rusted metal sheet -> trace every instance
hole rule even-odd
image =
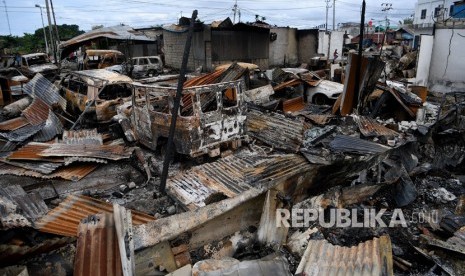
[[[37,133],[36,133],[34,137],[34,141],[39,142],[44,142],[48,141],[52,139],[59,134],[63,133],[63,126],[61,122],[57,116],[50,109],[48,117],[43,128]]]
[[[319,85],[322,81],[320,77],[315,73],[313,72],[307,72],[309,73],[300,74],[301,79],[307,83],[309,85],[314,87]]]
[[[12,131],[20,128],[25,126],[29,124],[28,120],[24,117],[23,116],[19,116],[19,117],[9,120],[1,122],[0,123],[0,131]]]
[[[283,102],[283,112],[287,113],[288,112],[294,112],[299,111],[305,108],[305,103],[303,97],[296,97],[298,98],[291,99],[284,101]]]
[[[37,73],[32,80],[29,81],[23,88],[24,92],[30,96],[35,99],[40,99],[44,102],[49,106],[53,106],[53,105],[57,104],[64,110],[66,110],[66,100],[60,96],[58,88],[43,76],[39,73]]]
[[[32,104],[27,107],[22,113],[22,114],[28,121],[31,125],[37,125],[42,124],[46,121],[49,116],[49,112],[50,110],[48,105],[43,101],[39,98],[37,98],[33,100]]]
[[[27,194],[20,185],[12,185],[4,187],[0,187],[0,196],[4,197],[8,199],[20,208],[23,214],[32,222],[33,222],[42,217],[48,210],[48,208],[43,200],[38,193]]]
[[[322,114],[301,113],[298,114],[301,115],[308,119],[313,123],[320,125],[326,125],[331,119],[336,118],[332,115]]]
[[[391,242],[389,236],[382,236],[351,247],[334,246],[325,240],[310,240],[295,274],[303,274],[311,276],[322,275],[371,275],[375,276],[388,275],[393,275],[393,266]]]
[[[58,168],[57,170],[52,173],[47,175],[34,171],[14,166],[8,164],[0,163],[0,175],[8,175],[27,176],[45,179],[61,178],[66,180],[77,181],[83,178],[97,168],[99,164],[86,163],[88,164],[71,164],[70,166]]]
[[[117,239],[113,215],[109,213],[102,213],[89,216],[81,221],[78,228],[78,238],[74,263],[74,275],[123,275],[120,256]]]
[[[7,158],[9,160],[28,160],[43,161],[56,162],[60,163],[64,162],[64,158],[62,157],[45,157],[40,155],[41,151],[42,152],[50,146],[50,144],[42,143],[31,142],[11,153]]]
[[[63,166],[63,163],[53,162],[45,162],[29,161],[21,160],[20,162],[16,161],[8,160],[4,159],[0,159],[0,163],[1,162],[14,166],[34,171],[38,172],[42,174],[50,174],[57,169],[62,166]]]
[[[63,133],[62,139],[64,144],[78,144],[82,145],[86,144],[103,145],[103,139],[102,135],[97,132],[97,129],[93,129],[91,130],[85,130],[71,131],[65,130]]]
[[[26,140],[37,133],[38,132],[43,128],[43,124],[37,125],[29,125],[29,124],[23,127],[6,133],[0,133],[0,137],[1,137],[11,142],[22,142]]]
[[[133,148],[129,148],[119,145],[96,145],[92,144],[88,145],[74,144],[49,144],[48,147],[38,154],[41,156],[52,157],[86,157],[106,159],[115,161],[129,158],[133,152]]]
[[[283,176],[289,173],[293,173],[303,166],[308,166],[307,160],[297,155],[276,155],[268,156],[246,153],[240,153],[223,158],[211,163],[207,163],[193,168],[168,180],[167,187],[168,193],[178,200],[187,209],[195,209],[201,207],[225,197],[232,198],[256,186],[257,183],[265,179]]]
[[[393,137],[399,135],[399,133],[382,125],[378,123],[373,119],[367,117],[355,115],[353,115],[353,118],[357,124],[361,133],[365,136],[367,137],[378,136],[389,136]]]
[[[248,135],[257,139],[269,145],[279,149],[297,152],[302,144],[304,132],[306,128],[303,122],[299,118],[286,117],[285,115],[277,113],[266,113],[256,110],[249,110],[247,117],[246,124]]]
[[[252,167],[250,161],[248,163],[245,157],[229,156],[211,163],[207,163],[196,167],[182,174],[179,174],[169,179],[167,185],[167,191],[171,194],[186,207],[190,209],[194,209],[198,207],[205,206],[209,198],[221,194],[227,197],[233,197],[242,192],[250,188],[249,184],[244,183],[244,174],[246,169]]]
[[[66,236],[77,236],[77,232],[79,223],[83,218],[100,213],[113,213],[113,206],[106,202],[82,195],[69,195],[67,198],[40,220],[36,222],[36,228],[41,231]],[[152,216],[136,211],[132,211],[132,221],[134,225],[140,225],[155,220]]]

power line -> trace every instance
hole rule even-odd
[[[11,36],[11,28],[9,18],[8,12],[6,4],[6,2],[7,1],[3,0],[5,10],[7,22],[8,23],[8,27],[10,36]]]

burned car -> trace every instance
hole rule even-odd
[[[61,81],[59,85],[61,94],[68,101],[67,111],[74,115],[78,116],[82,113],[84,113],[85,122],[92,122],[105,123],[109,122],[116,113],[116,107],[126,100],[129,100],[132,92],[132,79],[127,76],[101,69],[88,70],[72,72],[66,75]]]
[[[122,52],[115,50],[86,50],[86,55],[84,61],[84,69],[88,70],[95,69],[107,69],[107,71],[111,67],[115,66],[119,68],[122,65],[126,64],[126,58]],[[123,73],[120,70],[116,69],[111,71],[115,71],[119,73]]]
[[[232,81],[209,85],[192,87],[184,89],[182,93],[182,102],[177,120],[174,139],[175,151],[180,154],[196,157],[206,154],[212,157],[217,156],[221,153],[221,148],[237,148],[246,136],[245,131],[246,107],[243,99],[244,81]],[[134,91],[132,97],[132,109],[130,115],[130,119],[133,132],[140,143],[153,150],[163,149],[168,137],[176,88],[156,86],[134,85]]]
[[[48,79],[53,81],[59,74],[59,68],[54,64],[50,60],[47,54],[43,53],[32,53],[34,54],[21,55],[21,63],[19,69],[23,75],[31,79],[36,75],[34,74],[40,73]]]

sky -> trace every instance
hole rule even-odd
[[[198,18],[205,23],[209,23],[229,17],[233,20],[233,14],[234,0],[218,0],[212,1],[200,0],[76,0],[53,0],[57,24],[78,24],[81,30],[87,31],[96,25],[112,26],[122,24],[134,27],[144,27],[176,23],[180,15],[190,17],[194,9],[198,9]],[[239,22],[239,10],[241,22],[251,22],[255,20],[255,14],[266,18],[266,22],[272,25],[305,28],[311,28],[325,23],[326,13],[326,0],[293,1],[283,0],[237,0],[236,22]],[[12,35],[21,36],[25,33],[33,33],[37,29],[42,27],[40,9],[34,6],[38,4],[45,7],[45,0],[0,0],[0,35],[6,35],[10,34],[7,17],[8,16]],[[386,14],[392,25],[397,25],[399,20],[406,18],[413,14],[416,1],[412,0],[366,0],[366,21],[372,20],[374,25],[384,24]],[[362,0],[335,0],[336,24],[347,22],[360,22]],[[332,29],[333,7],[328,10],[328,26]],[[392,9],[387,12],[382,12],[382,3],[392,3]],[[47,26],[47,18],[44,7],[44,22]],[[328,0],[331,7],[334,0]]]

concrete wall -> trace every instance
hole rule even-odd
[[[297,32],[297,28],[282,27],[278,28],[271,28],[270,33],[277,33],[277,39],[273,41],[270,41],[269,54],[269,67],[280,66],[294,66],[298,64],[298,51]]]
[[[416,84],[422,86],[428,86],[429,73],[431,65],[431,59],[433,50],[434,40],[434,36],[428,35],[421,35],[420,42],[421,47],[418,55],[417,70],[416,80]]]
[[[333,54],[336,49],[337,49],[339,58],[338,57],[338,61],[342,56],[342,50],[344,43],[344,36],[345,32],[343,31],[332,31],[330,37],[330,44],[329,59],[333,59]]]
[[[464,42],[465,28],[459,29],[437,29],[434,38],[434,44],[432,52],[430,69],[429,74],[429,90],[437,92],[442,92],[465,91],[465,52],[463,49]]]
[[[318,52],[318,29],[312,29],[308,30],[297,30],[298,44],[298,63],[305,63],[310,64],[311,58],[316,56]]]
[[[325,33],[325,31],[320,31],[318,34],[318,54],[323,54],[326,56],[328,55],[329,39],[329,34]]]

